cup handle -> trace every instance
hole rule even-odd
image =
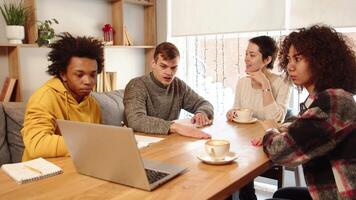
[[[208,153],[210,153],[208,154],[212,157],[215,157],[215,152],[213,148],[210,148]]]
[[[234,118],[238,118],[238,116],[237,112],[232,113],[234,114],[234,116],[233,114]]]

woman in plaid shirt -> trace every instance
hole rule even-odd
[[[316,25],[309,28],[293,32],[284,39],[279,55],[280,65],[287,73],[295,85],[305,88],[309,92],[306,108],[289,126],[283,126],[278,129],[271,121],[265,121],[263,125],[267,129],[262,141],[255,140],[251,142],[256,145],[262,144],[265,152],[274,163],[287,166],[296,166],[302,163],[308,189],[296,188],[284,188],[274,193],[274,198],[293,199],[356,199],[356,104],[353,96],[356,92],[356,60],[354,52],[347,43],[345,37],[330,27]]]

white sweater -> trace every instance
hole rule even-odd
[[[272,119],[279,121],[283,121],[286,113],[287,107],[288,102],[291,91],[291,83],[285,79],[282,75],[273,74],[271,73],[269,78],[273,95],[276,101],[266,106],[263,106],[262,90],[253,88],[251,84],[251,78],[245,77],[239,79],[236,87],[235,102],[233,108],[250,108],[253,112],[253,116],[261,120]]]

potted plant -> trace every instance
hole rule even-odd
[[[53,19],[41,21],[38,21],[38,38],[36,41],[36,42],[39,46],[46,45],[50,44],[50,40],[54,38],[55,36],[55,32],[53,28],[51,27],[53,23],[58,24],[60,23],[55,19],[53,17]]]
[[[20,44],[22,44],[22,40],[23,40],[25,35],[24,30],[24,26],[26,22],[26,20],[29,15],[29,8],[25,7],[22,0],[17,5],[15,4],[10,4],[12,3],[7,4],[4,0],[4,2],[3,6],[0,6],[0,10],[3,17],[7,25],[6,28],[6,32],[9,43]]]

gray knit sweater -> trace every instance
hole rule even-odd
[[[168,134],[172,121],[178,119],[181,109],[183,109],[191,113],[205,113],[211,120],[213,117],[213,106],[206,100],[193,91],[188,85],[178,78],[176,76],[169,86],[165,86],[155,79],[152,71],[150,74],[133,79],[128,83],[125,89],[124,100],[125,114],[128,126],[139,132],[163,134]]]

